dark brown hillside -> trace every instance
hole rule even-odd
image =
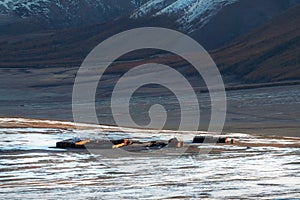
[[[43,67],[70,67],[74,66],[79,67],[86,55],[97,45],[104,40],[113,35],[129,29],[147,26],[158,26],[175,29],[176,25],[171,18],[160,17],[154,20],[151,18],[139,20],[132,20],[125,18],[108,23],[101,24],[97,24],[80,28],[70,29],[64,31],[54,32],[48,32],[37,34],[29,34],[25,36],[23,35],[20,40],[20,36],[4,38],[0,38],[0,66],[3,68],[7,67],[14,68],[22,68],[31,67],[36,68]]]
[[[273,18],[278,16],[291,7],[296,5],[300,3],[300,0],[241,0],[231,5],[224,7],[217,15],[212,18],[210,22],[200,29],[191,34],[193,38],[197,39],[206,49],[210,50],[214,49],[219,48],[230,43],[234,40],[243,35],[248,33],[253,30],[270,22]]]
[[[213,57],[221,70],[223,72],[227,74],[234,74],[247,82],[258,82],[279,81],[300,79],[300,26],[299,28],[300,20],[300,6],[298,6],[290,9],[281,15],[272,20],[269,24],[253,31],[251,33],[241,37],[229,45],[212,52]]]
[[[288,10],[279,16],[273,19],[270,23],[239,38],[229,45],[211,52],[212,56],[223,73],[229,75],[235,75],[237,82],[242,81],[252,83],[282,81],[300,79],[299,56],[300,31],[299,27],[300,21],[300,5]],[[157,26],[175,29],[178,28],[171,17],[159,17],[157,18],[146,18],[134,20],[123,18],[109,23],[99,24],[56,32],[35,33],[18,36],[9,36],[0,38],[0,66],[1,70],[16,70],[25,71],[28,69],[43,69],[46,71],[51,68],[63,68],[76,71],[87,54],[99,43],[110,36],[125,30],[138,27],[151,26]],[[170,63],[177,67],[185,67],[186,63],[173,56],[165,56],[157,58],[151,58],[151,62],[157,62],[162,61],[167,64]],[[119,73],[127,69],[132,64],[123,63],[114,69],[114,73]],[[126,59],[146,58],[140,51],[139,54],[133,54]],[[194,70],[185,69],[188,74],[193,75]]]

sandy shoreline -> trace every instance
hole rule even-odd
[[[86,130],[95,130],[100,131],[102,130],[108,132],[123,132],[121,131],[135,132],[137,131],[141,133],[149,133],[153,132],[166,133],[190,133],[194,134],[199,133],[205,133],[207,132],[201,131],[186,131],[166,130],[162,130],[156,131],[158,130],[145,129],[131,128],[121,127],[110,125],[86,124],[88,123],[78,123],[67,121],[58,120],[36,119],[29,118],[13,117],[0,117],[0,128],[44,128],[63,129]]]
[[[0,128],[6,129],[23,128],[25,129],[30,128],[55,129],[79,131],[82,130],[99,132],[109,132],[113,133],[117,132],[145,134],[145,136],[154,135],[156,134],[161,135],[181,135],[193,138],[196,135],[211,134],[203,131],[196,131],[190,132],[186,131],[166,130],[157,131],[149,129],[122,128],[115,126],[101,125],[91,124],[77,123],[66,121],[53,120],[39,119],[32,119],[16,117],[6,118],[8,117],[0,117]],[[263,134],[259,134],[247,133],[248,130],[250,133],[253,128],[259,129],[256,127],[251,127],[247,129],[242,127],[240,127],[241,130],[245,130],[245,132],[224,132],[223,134],[227,136],[235,139],[234,146],[247,147],[266,147],[289,148],[300,148],[300,136],[289,135],[275,134],[269,134],[267,133]],[[270,126],[265,128],[264,130],[271,130]],[[229,143],[224,145],[230,145]],[[47,131],[43,133],[48,133]],[[31,133],[30,131],[27,133]]]
[[[77,129],[81,130],[86,129],[99,129],[97,130],[105,129],[105,131],[121,131],[121,128],[113,125],[104,125],[81,123],[75,123],[70,121],[62,120],[36,119],[31,118],[13,117],[0,117],[0,128],[46,128],[69,129]],[[255,123],[257,124],[249,123],[241,123],[239,124],[229,123],[224,125],[223,133],[241,133],[257,135],[279,136],[292,137],[300,137],[299,132],[299,124],[288,124],[288,126],[272,123]],[[164,130],[160,132],[179,132],[186,133],[187,131]],[[142,132],[148,133],[152,131],[151,129],[137,129]],[[122,130],[133,130],[130,128],[122,128]],[[197,132],[200,133],[204,133],[206,132],[201,130]],[[192,131],[191,133],[198,133]]]

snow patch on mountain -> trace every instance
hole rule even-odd
[[[144,4],[137,9],[131,16],[131,18],[137,18],[145,16],[150,14],[154,11],[156,11],[162,9],[170,4],[171,3],[165,0],[150,0]]]
[[[56,19],[61,16],[65,16],[65,18],[77,18],[76,14],[77,15],[91,15],[96,14],[95,18],[101,16],[105,19],[109,19],[131,13],[133,10],[138,8],[149,0],[122,0],[121,2],[118,0],[0,0],[0,14],[10,14],[24,18],[35,16],[41,16],[44,18],[49,18],[54,17]]]
[[[132,5],[136,8],[137,8],[143,5],[143,3],[147,0],[132,0],[130,1]]]
[[[14,11],[21,11],[25,14],[22,15],[25,16],[28,14],[32,14],[36,12],[38,13],[46,11],[48,11],[50,10],[46,8],[50,3],[52,1],[48,0],[0,0],[0,13],[3,14],[7,14]]]
[[[170,15],[175,16],[176,21],[182,29],[189,32],[202,27],[225,6],[235,3],[240,0],[121,0],[123,1],[117,0],[0,0],[0,14],[7,14],[23,18],[33,17],[54,26],[63,27],[71,27],[95,23],[102,23],[123,16],[131,15],[131,18],[138,18],[146,16],[157,16]]]
[[[146,0],[73,0],[0,0],[0,11],[1,19],[9,17],[22,18],[32,18],[37,22],[46,26],[48,25],[53,28],[65,28],[82,26],[97,23],[104,23],[108,21],[113,20],[122,16],[127,16],[143,4],[149,0]]]
[[[136,18],[144,16],[151,16],[172,15],[177,16],[177,21],[182,27],[184,29],[192,33],[194,27],[198,28],[203,26],[215,15],[225,6],[235,3],[240,0],[183,0],[185,1],[179,0],[150,0],[134,12],[131,16],[132,18]]]

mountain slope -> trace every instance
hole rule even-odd
[[[200,28],[204,26],[210,19],[212,17],[219,12],[222,8],[226,6],[234,3],[239,0],[188,0],[184,1],[180,0],[151,0],[146,3],[137,9],[130,17],[135,18],[146,16],[150,16],[173,15],[177,16],[176,22],[180,25],[182,30],[189,32],[193,32],[196,28]]]
[[[125,15],[127,15],[144,3],[147,0],[124,0],[120,1],[116,0],[0,0],[0,19],[10,17],[14,17],[14,20],[8,21],[3,25],[18,23],[18,24],[26,22],[30,25],[33,26],[38,24],[42,30],[49,29],[57,29],[84,26],[96,23],[103,23]]]
[[[120,1],[116,0],[36,0],[0,0],[0,19],[7,18],[9,16],[15,18],[9,23],[16,23],[20,26],[20,23],[27,23],[27,26],[39,25],[41,30],[50,29],[57,29],[75,27],[89,25],[95,23],[104,23],[123,16],[130,16],[135,19],[142,17],[171,16],[176,16],[176,21],[184,31],[191,32],[197,28],[204,26],[209,20],[213,16],[224,7],[238,1],[239,0],[154,0],[124,0]]]
[[[191,36],[201,43],[206,49],[213,49],[218,48],[226,44],[242,35],[247,33],[252,30],[267,23],[275,17],[279,15],[292,6],[296,4],[300,3],[299,0],[243,0],[227,6],[222,9],[215,15],[210,19],[209,23],[207,23],[201,28],[194,31]]]
[[[240,38],[230,45],[213,51],[213,56],[223,73],[230,75],[236,75],[237,79],[248,82],[278,81],[294,79],[298,79],[299,53],[299,31],[298,27],[299,21],[299,6],[292,9],[278,17],[274,18],[295,1],[266,0],[258,6],[256,3],[261,0],[243,0],[225,7],[217,14],[202,28],[193,32],[190,35],[197,40],[207,49],[229,42],[236,37],[258,26],[258,24],[264,23],[271,21],[267,26],[257,29],[249,34]],[[98,44],[105,39],[119,32],[133,28],[148,26],[153,26],[164,27],[178,30],[178,25],[176,22],[178,16],[169,16],[162,15],[153,17],[142,17],[135,19],[129,19],[125,17],[105,23],[76,28],[60,31],[29,34],[14,36],[0,37],[0,63],[1,69],[20,69],[20,71],[25,71],[29,68],[46,69],[58,67],[63,68],[74,67],[78,67],[81,63],[86,55]],[[185,64],[171,56],[163,59],[170,63],[174,63],[181,68]],[[257,18],[260,23],[246,24],[247,20],[256,18],[258,16],[263,16],[263,18]],[[253,14],[249,17],[245,16],[246,7]],[[239,20],[244,17],[244,19],[238,22],[241,26],[236,25],[233,16]],[[226,37],[234,32],[234,37]],[[27,24],[21,23],[23,26],[18,28],[21,29]],[[271,2],[274,8],[270,10]],[[236,12],[231,15],[227,13]],[[233,20],[232,25],[228,24]],[[138,56],[134,55],[133,60]],[[221,26],[223,22],[225,25]]]
[[[172,19],[158,18],[154,20],[151,18],[140,20],[128,20],[126,17],[118,20],[102,24],[97,24],[83,27],[64,30],[60,31],[40,33],[38,34],[28,34],[14,37],[0,38],[0,68],[19,68],[34,67],[38,68],[43,67],[53,67],[60,66],[69,67],[74,66],[78,67],[90,51],[97,45],[104,40],[113,35],[132,28],[136,28],[144,26],[159,26],[174,29],[176,28]]]
[[[300,0],[217,0],[150,0],[135,10],[131,16],[131,18],[136,19],[146,17],[151,17],[162,16],[167,18],[172,16],[178,25],[178,29],[190,35],[198,41],[207,49],[212,49],[220,47],[251,30],[268,22],[273,18],[283,12],[290,7],[300,2]]]
[[[236,41],[229,45],[212,52],[212,54],[220,69],[225,73],[230,74],[234,74],[247,82],[258,82],[279,81],[300,79],[300,26],[299,28],[300,20],[300,6],[293,7],[281,15],[274,19],[267,25],[260,28],[236,40]]]

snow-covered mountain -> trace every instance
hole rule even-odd
[[[109,21],[124,15],[129,15],[132,11],[136,9],[148,0],[121,0],[123,1],[115,0],[0,0],[0,17],[10,15],[24,19],[25,18],[32,18],[36,20],[41,21],[54,28],[63,28],[74,27],[84,25]]]
[[[131,15],[131,18],[137,18],[147,16],[151,16],[172,15],[177,17],[177,21],[181,26],[181,28],[187,31],[192,32],[195,27],[198,28],[206,24],[212,16],[213,16],[225,6],[236,2],[239,0],[121,0],[123,1],[117,0],[0,0],[0,14],[5,15],[11,15],[22,18],[35,18],[52,27],[57,28],[72,27],[95,23],[101,23],[123,16],[127,16]]]
[[[43,13],[46,15],[55,10],[52,9],[58,8],[65,12],[69,12],[73,10],[71,9],[77,10],[84,9],[85,7],[102,9],[102,11],[107,12],[111,11],[117,8],[124,11],[130,8],[132,9],[137,8],[148,0],[124,0],[120,1],[116,0],[0,0],[0,14],[15,13],[13,12],[21,14],[21,16],[26,17]]]
[[[136,10],[134,12],[131,16],[133,18],[137,18],[145,16],[152,16],[171,15],[176,16],[177,22],[181,25],[184,30],[191,32],[196,28],[201,28],[215,15],[224,7],[231,4],[235,3],[240,0],[180,0],[150,0],[144,4]]]
[[[210,26],[203,29],[208,29],[207,37],[217,32],[217,28],[223,26],[223,22],[228,22],[227,25],[233,24],[233,31],[227,30],[219,33],[226,34],[231,31],[227,39],[231,39],[248,30],[269,20],[278,13],[287,8],[290,4],[294,4],[300,0],[0,0],[0,34],[21,33],[28,33],[40,30],[59,29],[64,29],[114,21],[118,19],[122,19],[121,25],[128,24],[129,19],[133,20],[138,19],[149,19],[154,21],[151,25],[163,26],[166,24],[159,22],[155,25],[155,17],[160,19],[166,17],[180,30],[187,33],[194,34],[198,37],[198,33],[204,26]],[[138,22],[142,25],[147,25],[147,22]],[[200,35],[206,35],[202,31]],[[165,23],[170,23],[166,19]]]
[[[149,0],[15,0],[0,0],[0,48],[0,64],[4,71],[15,69],[19,72],[25,73],[44,80],[45,87],[54,87],[66,84],[71,84],[73,80],[73,75],[72,67],[79,67],[86,55],[98,44],[109,37],[123,31],[138,27],[153,26],[163,27],[186,32],[207,50],[211,52],[215,61],[223,72],[238,78],[245,82],[256,81],[291,80],[299,77],[299,49],[299,18],[300,0]],[[176,67],[183,67],[184,73],[193,76],[194,70],[189,71],[184,64],[172,56],[166,58],[148,56],[151,61],[166,64],[170,63]],[[124,55],[121,59],[138,61],[148,55],[141,51]],[[126,62],[118,68],[113,68],[112,73],[122,73],[128,69],[132,63]],[[67,82],[59,82],[56,78],[65,73],[71,74]],[[53,69],[53,76],[44,73],[43,69]],[[50,25],[56,29],[49,30]],[[38,84],[32,87],[40,87]]]

